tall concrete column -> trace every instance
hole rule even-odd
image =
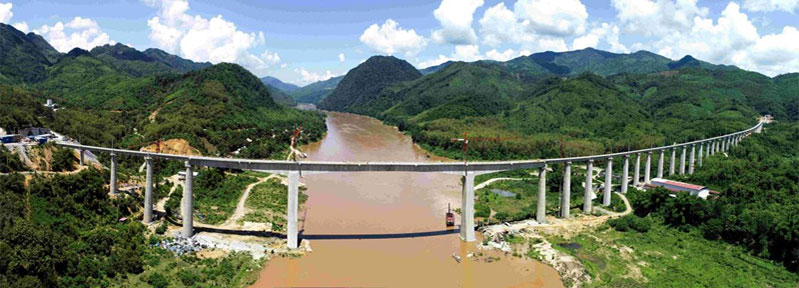
[[[645,167],[644,179],[644,183],[647,184],[651,182],[650,179],[651,163],[652,153],[651,151],[647,153],[647,155]]]
[[[701,142],[698,151],[698,167],[701,167],[702,165],[702,161],[704,149],[704,142]]]
[[[633,186],[637,186],[639,185],[640,175],[640,167],[641,157],[640,153],[636,153],[636,157],[635,162],[634,169]]]
[[[603,195],[603,206],[610,206],[611,201],[612,183],[613,163],[613,159],[611,156],[607,161],[607,166],[605,172],[604,194]]]
[[[671,159],[669,169],[669,176],[671,176],[675,174],[676,158],[676,148],[672,148]]]
[[[287,212],[287,245],[289,249],[293,249],[298,248],[298,217],[299,171],[290,171],[288,174],[288,192],[287,205],[288,203]],[[473,204],[472,206],[472,210],[462,209],[463,212],[471,212],[473,217]],[[473,200],[473,192],[472,194],[472,202]],[[472,234],[473,236],[473,229]]]
[[[84,166],[85,164],[85,150],[81,150],[83,149],[79,150],[80,161],[79,161],[80,166]]]
[[[117,156],[114,152],[110,154],[111,158],[111,162],[110,181],[110,192],[115,195],[118,191],[117,186]]]
[[[144,205],[143,218],[142,223],[147,224],[151,223],[152,221],[153,207],[152,203],[153,185],[153,159],[149,156],[145,156],[146,172],[146,180]]]
[[[471,172],[467,172],[463,179],[462,196],[461,219],[460,236],[463,241],[470,242],[476,241],[475,235],[474,212],[474,179],[475,175]]]
[[[538,223],[545,224],[546,222],[546,182],[547,164],[543,164],[545,165],[539,168],[539,177],[537,201],[536,219]]]
[[[716,140],[714,143],[715,145],[714,154],[720,152],[721,145],[720,144],[720,140]]]
[[[686,158],[687,148],[686,146],[682,146],[682,152],[680,158],[680,162],[679,173],[680,175],[684,175],[685,174]]]
[[[183,226],[181,232],[182,236],[187,238],[193,236],[193,170],[190,161],[185,161],[186,174],[185,179],[182,202]]]
[[[561,218],[570,218],[570,196],[571,188],[570,190],[571,180],[571,164],[573,164],[569,161],[565,163],[564,171],[562,196],[561,203]]]
[[[660,150],[660,156],[658,160],[657,175],[658,178],[662,178],[663,177],[664,159],[665,154],[664,150]]]
[[[710,143],[708,145],[708,156],[714,155],[715,153],[716,142],[714,141],[710,141]]]
[[[629,178],[628,180],[629,172],[629,158],[630,158],[629,154],[624,156],[624,161],[622,175],[622,181],[621,192],[622,194],[626,194],[628,190]]]
[[[688,174],[694,174],[695,164],[696,145],[692,144],[691,147],[691,149],[688,167]]]
[[[585,187],[584,198],[583,213],[590,214],[592,210],[592,200],[593,188],[592,177],[593,165],[594,159],[588,159],[586,166],[586,174]]]

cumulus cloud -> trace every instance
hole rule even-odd
[[[611,4],[618,12],[616,16],[624,30],[629,33],[635,33],[650,36],[663,36],[672,33],[677,30],[689,29],[693,23],[693,19],[698,16],[703,17],[708,14],[708,8],[700,8],[696,5],[698,0],[659,0],[655,1],[645,0],[612,0]]]
[[[221,14],[206,20],[203,16],[187,14],[190,8],[187,0],[143,0],[145,4],[151,7],[158,8],[158,15],[148,20],[147,24],[150,29],[150,39],[157,47],[169,52],[178,54],[193,61],[218,63],[223,62],[231,62],[240,64],[257,74],[264,74],[267,69],[280,62],[280,58],[277,53],[266,50],[260,53],[254,52],[256,48],[265,45],[265,38],[262,32],[257,33],[240,31],[233,22],[227,21]]]
[[[484,44],[494,47],[509,43],[521,45],[522,49],[538,51],[544,50],[561,51],[569,49],[562,37],[570,33],[582,33],[586,16],[578,12],[570,16],[565,11],[573,10],[580,11],[580,9],[570,8],[570,4],[578,3],[584,12],[584,6],[578,1],[552,2],[550,6],[561,7],[530,12],[530,9],[537,9],[542,3],[535,1],[519,0],[514,7],[514,12],[507,8],[504,3],[500,3],[487,9],[479,22]],[[547,24],[541,21],[556,21]],[[532,21],[530,17],[535,18],[537,22]],[[565,19],[576,20],[571,22]],[[552,13],[545,16],[546,12]]]
[[[582,34],[584,31],[588,14],[584,5],[578,0],[560,0],[556,1],[540,0],[518,0],[514,6],[514,10],[516,17],[523,21],[531,29],[539,34],[558,36],[566,36]]]
[[[17,22],[11,25],[16,29],[19,30],[24,33],[26,33],[30,32],[30,29],[27,23],[23,21],[24,22]]]
[[[391,19],[387,19],[383,25],[372,24],[368,27],[359,38],[360,41],[375,51],[389,55],[393,55],[399,53],[405,54],[405,56],[412,56],[418,53],[427,45],[427,41],[424,37],[420,36],[412,29],[407,30],[400,27],[398,23]]]
[[[507,61],[517,57],[522,55],[520,55],[512,49],[508,49],[502,52],[497,51],[496,49],[493,49],[487,52],[486,53],[486,57],[491,60],[500,61]]]
[[[619,36],[620,31],[619,27],[614,24],[602,23],[593,28],[586,34],[573,40],[572,49],[575,50],[583,49],[588,47],[597,48],[602,38],[609,44],[611,52],[622,53],[630,53],[629,49],[624,45],[620,43]]]
[[[484,4],[483,0],[443,0],[438,8],[433,12],[434,16],[443,28],[433,31],[431,38],[438,43],[447,43],[461,45],[475,44],[477,41],[477,37],[472,27],[473,17],[475,10]]]
[[[750,11],[761,12],[767,12],[780,10],[792,13],[799,8],[799,0],[743,0],[743,8]]]
[[[294,69],[294,72],[300,74],[300,78],[296,82],[302,85],[310,84],[315,82],[327,80],[334,77],[340,76],[340,75],[333,73],[329,70],[327,70],[321,74],[308,71],[303,67]]]
[[[345,63],[346,58],[344,54],[345,53],[340,53],[338,56],[339,61],[343,63],[344,61]]]
[[[109,44],[116,44],[116,42],[111,40],[109,36],[101,30],[97,22],[88,18],[76,17],[65,24],[59,21],[52,26],[44,25],[32,32],[43,36],[54,48],[60,52],[67,52],[76,47],[89,50],[97,46]]]
[[[14,14],[11,10],[14,4],[10,3],[0,3],[0,23],[9,23]]]

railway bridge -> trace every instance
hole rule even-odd
[[[634,163],[632,186],[650,182],[651,177],[652,153],[659,153],[656,172],[658,177],[663,177],[665,153],[670,153],[669,174],[692,174],[697,166],[702,166],[702,159],[730,149],[752,133],[761,133],[765,121],[761,120],[758,124],[748,129],[720,136],[677,144],[638,150],[598,155],[517,161],[424,163],[404,162],[324,162],[316,161],[298,162],[273,160],[237,159],[214,157],[199,157],[146,152],[131,150],[106,148],[61,142],[56,144],[80,151],[80,164],[85,165],[85,151],[110,154],[110,192],[117,192],[117,156],[123,155],[143,158],[146,164],[146,178],[143,220],[146,224],[152,222],[153,208],[153,159],[159,159],[185,162],[186,176],[182,200],[183,225],[180,236],[189,237],[193,235],[193,197],[192,180],[194,167],[212,167],[247,170],[259,170],[288,176],[287,243],[289,248],[298,248],[298,189],[300,172],[306,175],[321,173],[344,172],[407,172],[456,174],[463,176],[460,235],[463,241],[475,241],[474,206],[474,179],[476,175],[520,169],[539,169],[539,181],[537,198],[536,221],[546,223],[546,174],[548,165],[564,163],[564,172],[559,217],[570,218],[571,180],[571,166],[576,163],[585,163],[589,172],[598,160],[606,165],[605,182],[601,205],[610,206],[614,159],[619,159],[623,166],[621,180],[621,192],[625,194],[631,184],[629,174],[631,158]],[[592,177],[587,173],[585,186],[583,212],[588,213],[592,212]],[[645,162],[641,180],[641,167],[642,157]],[[676,158],[679,152],[679,163]]]

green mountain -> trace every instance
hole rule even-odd
[[[296,106],[297,102],[290,96],[281,90],[271,86],[272,85],[265,84],[273,100],[277,103],[284,106],[288,107],[292,107]]]
[[[205,62],[199,63],[170,54],[162,50],[154,48],[150,48],[143,51],[143,55],[144,54],[155,60],[163,63],[167,65],[172,68],[175,72],[180,73],[184,73],[209,67],[212,65],[210,62]]]
[[[338,111],[350,111],[363,109],[361,105],[368,103],[378,96],[382,89],[392,84],[404,81],[408,81],[416,79],[422,76],[420,72],[407,62],[392,56],[373,56],[363,63],[348,72],[331,94],[320,102],[319,109]]]
[[[12,26],[0,23],[0,83],[34,83],[42,81],[46,76],[47,67],[51,64],[45,53],[47,47],[41,44],[35,34],[25,34],[19,31]],[[51,54],[51,51],[46,54]]]
[[[270,76],[267,76],[260,79],[263,83],[275,88],[287,94],[289,94],[295,91],[301,87],[299,87],[293,84],[287,83],[286,83],[274,77]]]
[[[300,88],[289,94],[299,103],[305,103],[318,104],[334,90],[344,77],[343,75],[326,80],[313,83]]]
[[[451,61],[447,61],[447,62],[437,65],[429,67],[422,69],[418,70],[424,75],[426,75],[437,72],[444,68],[445,68],[455,62]]]

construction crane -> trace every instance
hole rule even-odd
[[[302,126],[299,126],[295,131],[291,137],[290,150],[286,160],[291,160],[295,162],[297,162],[299,157],[300,158],[306,158],[307,154],[302,152],[302,151],[297,148],[297,144],[301,135],[302,131]]]
[[[486,142],[490,141],[497,142],[508,140],[520,139],[517,137],[512,137],[508,138],[498,137],[480,137],[468,138],[465,131],[463,138],[451,138],[449,142],[462,142],[463,159],[466,164],[467,160],[468,145],[470,141],[481,141]]]

